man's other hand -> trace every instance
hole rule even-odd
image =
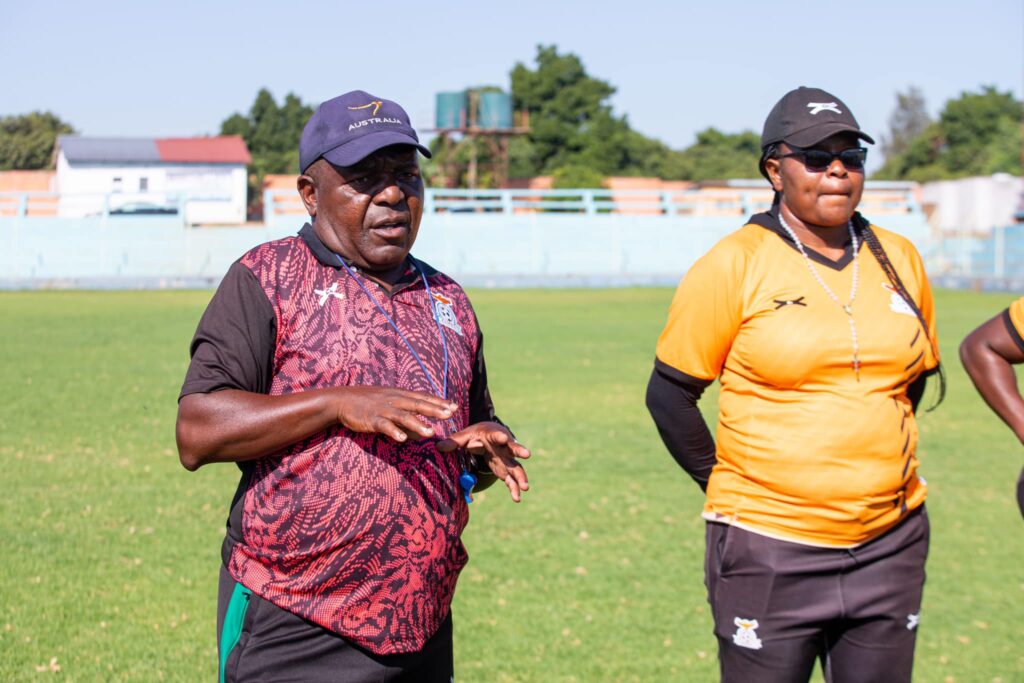
[[[504,426],[495,422],[478,422],[436,443],[436,449],[442,453],[450,453],[460,448],[466,449],[470,454],[483,456],[491,472],[506,484],[514,501],[520,503],[522,491],[528,490],[529,486],[526,471],[517,460],[529,458],[531,453],[526,447],[518,443]]]

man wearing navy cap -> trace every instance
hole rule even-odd
[[[211,462],[236,462],[243,472],[231,508],[222,554],[218,624],[221,681],[450,681],[453,676],[450,605],[458,574],[468,558],[460,539],[475,475],[502,479],[516,502],[529,483],[517,460],[530,454],[496,418],[488,389],[479,325],[464,291],[452,279],[409,255],[420,224],[424,191],[416,154],[428,155],[400,105],[357,90],[323,103],[308,121],[301,138],[298,189],[311,219],[296,236],[259,245],[232,265],[203,315],[191,345],[191,361],[179,399],[177,437],[180,459],[189,471]]]

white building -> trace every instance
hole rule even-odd
[[[251,156],[243,139],[238,136],[188,138],[99,138],[75,136],[59,136],[57,144],[56,185],[60,196],[58,212],[59,216],[78,217],[105,213],[124,214],[183,213],[187,224],[217,223],[224,224],[240,224],[246,221],[247,186],[246,165],[251,162]]]

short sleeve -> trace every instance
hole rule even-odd
[[[728,237],[721,242],[694,264],[681,281],[669,309],[668,321],[658,340],[656,352],[656,365],[659,371],[673,379],[699,385],[709,385],[720,373],[743,318],[743,301],[742,292],[746,259],[745,253]]]
[[[1007,323],[1007,329],[1013,339],[1019,348],[1024,352],[1024,297],[1013,302],[1005,312],[1004,317]]]
[[[272,306],[253,272],[237,261],[231,267],[215,293],[201,319],[190,347],[191,360],[179,398],[196,393],[207,393],[228,389],[237,389],[258,393],[269,393],[276,342],[276,317]]]

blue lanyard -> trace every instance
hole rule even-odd
[[[440,396],[443,400],[447,400],[449,357],[449,352],[445,334],[437,310],[437,303],[433,296],[426,276],[414,259],[410,259],[413,266],[419,274],[426,292],[431,313],[437,327],[443,350],[443,372],[442,391],[439,392],[426,365],[406,337],[399,328],[393,318],[372,294],[343,259],[337,255],[340,264],[368,297],[402,340],[422,370],[435,394]],[[458,480],[467,504],[472,502],[471,492],[477,481],[477,477],[471,472],[463,457],[463,471]],[[454,432],[454,421],[450,418],[449,422]]]
[[[442,391],[439,392],[426,365],[406,337],[398,327],[395,321],[340,256],[337,257],[343,267],[385,318],[390,325],[399,336],[424,373],[433,392],[444,400],[447,400],[449,357],[449,352],[446,340],[429,284],[423,271],[413,259],[412,264],[418,273],[424,285],[432,315],[437,327],[443,350],[443,374]]]

